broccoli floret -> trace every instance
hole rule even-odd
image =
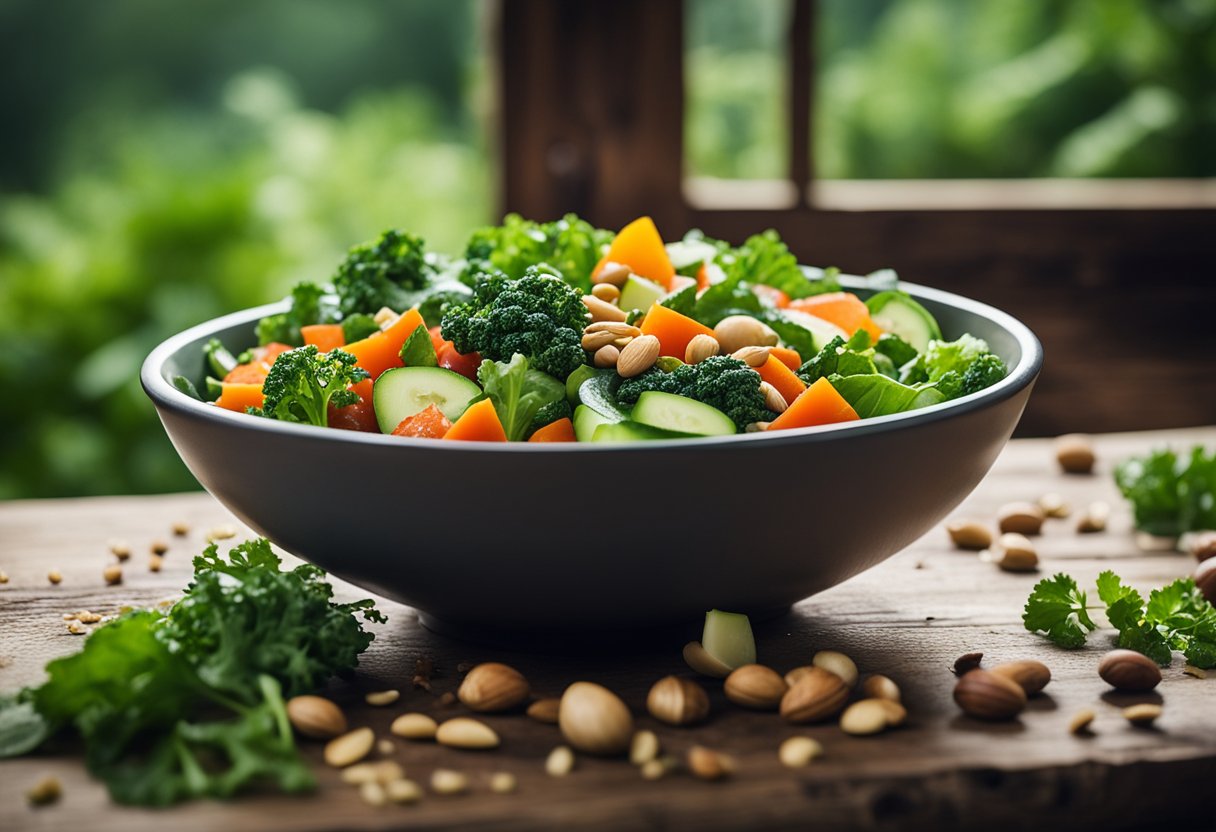
[[[252,414],[291,422],[327,426],[329,406],[342,407],[356,403],[360,399],[348,386],[370,377],[365,370],[357,366],[355,356],[340,349],[321,354],[316,345],[308,345],[280,354],[275,360],[263,385],[264,402],[262,408],[249,408]]]
[[[970,365],[963,374],[961,395],[965,395],[982,390],[996,383],[1004,378],[1007,372],[1006,366],[1000,357],[992,353],[981,356]]]
[[[304,342],[299,328],[303,326],[329,322],[333,309],[327,310],[322,304],[324,290],[316,284],[308,281],[301,281],[294,286],[291,293],[291,307],[287,312],[265,317],[258,322],[256,329],[259,345],[279,343],[298,346]]]
[[[634,378],[624,381],[617,390],[617,400],[627,404],[634,404],[642,393],[652,390],[688,397],[721,410],[734,422],[740,432],[753,422],[772,421],[778,415],[765,407],[765,398],[760,389],[761,376],[742,361],[728,356],[715,356],[691,365],[683,365],[668,373],[658,369],[652,369]]]
[[[568,400],[563,398],[542,406],[537,412],[531,423],[528,432],[529,436],[537,430],[563,418],[569,418],[572,414],[572,409]]]
[[[529,267],[520,279],[513,280],[503,274],[484,275],[478,280],[471,303],[449,307],[442,319],[442,334],[460,353],[479,352],[484,359],[507,361],[516,353],[524,355],[533,368],[562,379],[587,360],[581,344],[581,336],[589,315],[579,292],[559,278],[542,272],[536,267]]]
[[[1006,373],[1005,363],[990,350],[986,342],[973,336],[965,334],[955,341],[932,340],[920,355],[901,369],[901,381],[906,384],[935,383],[948,400],[984,389],[1004,377]]]
[[[359,313],[374,313],[384,306],[399,312],[414,305],[416,292],[427,287],[431,278],[431,269],[425,258],[423,241],[414,235],[391,229],[382,233],[378,239],[351,248],[332,281],[339,300],[339,308],[343,316]]]

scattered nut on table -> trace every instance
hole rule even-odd
[[[1027,704],[1027,697],[1022,687],[1012,680],[989,671],[974,669],[963,675],[956,684],[953,695],[956,702],[966,714],[983,720],[996,721],[1010,720],[1020,714]]]
[[[1092,472],[1096,459],[1096,455],[1092,445],[1092,441],[1088,435],[1075,433],[1058,436],[1055,442],[1055,451],[1057,461],[1063,471],[1072,474],[1088,474]]]
[[[1126,649],[1116,649],[1105,654],[1101,659],[1098,666],[1099,677],[1118,690],[1130,692],[1145,692],[1153,689],[1162,681],[1162,675],[1157,664],[1141,653]]]
[[[955,520],[947,524],[946,528],[947,532],[955,546],[959,548],[978,551],[989,548],[993,541],[993,533],[987,525],[977,520]]]

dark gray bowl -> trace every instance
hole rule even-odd
[[[728,437],[615,445],[574,444],[532,445],[413,440],[282,423],[221,410],[183,395],[170,384],[174,375],[203,376],[202,344],[214,336],[236,351],[254,342],[254,322],[282,304],[246,310],[202,324],[168,339],[143,364],[141,380],[180,456],[203,486],[241,519],[282,548],[359,585],[418,608],[428,626],[480,635],[504,629],[560,633],[646,627],[669,622],[694,621],[711,608],[771,614],[883,561],[933,527],[963,500],[985,475],[1019,420],[1042,362],[1041,344],[1025,325],[997,309],[943,292],[904,283],[904,288],[934,312],[948,338],[967,332],[986,339],[1011,367],[1007,379],[979,393],[922,410],[843,425]],[[864,281],[845,278],[846,286],[863,290]]]

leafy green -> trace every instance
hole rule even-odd
[[[179,374],[173,376],[171,380],[174,387],[183,393],[195,399],[202,400],[202,398],[193,382],[188,378]]]
[[[839,291],[838,270],[828,269],[820,279],[812,280],[805,274],[793,255],[775,230],[770,229],[762,233],[751,236],[738,248],[728,250],[717,257],[719,264],[723,269],[728,280],[735,279],[754,284],[762,284],[779,289],[793,300],[827,292]]]
[[[378,332],[380,328],[372,314],[364,313],[354,313],[345,317],[341,322],[345,344],[351,344],[357,341],[362,340]]]
[[[625,404],[634,404],[643,392],[655,390],[691,398],[721,410],[734,422],[740,432],[749,424],[760,421],[772,421],[777,415],[765,408],[765,398],[759,387],[761,379],[758,373],[739,360],[728,356],[715,356],[692,365],[681,365],[669,372],[654,368],[621,383],[616,392],[616,399]],[[583,384],[593,384],[594,379]]]
[[[323,304],[324,290],[320,285],[307,281],[301,281],[294,286],[290,294],[291,306],[287,312],[265,317],[258,322],[256,330],[259,346],[271,343],[280,343],[296,346],[303,344],[300,328],[304,326],[331,322],[337,316]]]
[[[529,367],[529,361],[522,355],[517,353],[507,362],[483,361],[478,370],[478,380],[492,403],[509,441],[518,441],[526,438],[542,408],[560,403],[565,405],[568,413],[565,384],[552,376]]]
[[[203,348],[204,355],[210,374],[222,379],[238,365],[238,359],[216,338],[210,338]]]
[[[867,373],[847,375],[833,374],[827,377],[833,386],[862,419],[903,412],[936,404],[944,400],[943,394],[932,384],[905,385],[885,375],[871,371]]]
[[[1007,372],[1004,362],[990,350],[986,342],[967,333],[955,341],[931,340],[925,350],[901,369],[900,381],[906,384],[934,383],[946,399],[952,399],[984,389],[1001,380]]]
[[[0,697],[0,759],[22,755],[31,752],[43,742],[49,733],[48,724],[31,703],[19,700],[13,697]]]
[[[861,374],[873,374],[877,372],[873,358],[873,350],[859,352],[850,348],[849,344],[855,343],[852,338],[847,344],[842,337],[836,336],[795,372],[808,385],[819,379],[833,375],[846,376]],[[859,333],[868,337],[864,330],[858,330]]]
[[[522,278],[528,268],[545,264],[554,269],[564,280],[584,293],[591,291],[590,275],[614,235],[609,231],[597,228],[571,213],[554,222],[538,223],[524,219],[517,214],[508,214],[501,225],[481,228],[475,231],[466,245],[466,283],[475,283],[479,272],[501,272],[514,279]]]
[[[1171,650],[1163,635],[1145,618],[1144,600],[1136,589],[1122,583],[1121,579],[1112,571],[1106,570],[1099,575],[1097,581],[1099,598],[1106,604],[1106,612],[1109,622],[1119,633],[1118,646],[1141,652],[1160,664],[1167,665],[1171,662]]]
[[[257,415],[284,421],[308,424],[324,427],[328,424],[328,406],[341,407],[356,403],[359,397],[347,387],[368,378],[368,373],[357,365],[355,356],[340,349],[321,354],[316,345],[305,345],[280,354],[272,366],[263,384],[264,402],[262,408],[250,410]]]
[[[410,367],[420,366],[429,367],[438,367],[438,361],[434,343],[427,329],[423,327],[417,327],[407,338],[400,351],[399,356],[405,366]]]
[[[1081,591],[1072,577],[1062,573],[1037,582],[1024,608],[1023,619],[1025,627],[1032,632],[1041,632],[1058,645],[1068,648],[1077,648],[1083,645],[1089,632],[1097,628],[1087,613],[1085,592]]]
[[[1133,457],[1119,464],[1115,471],[1115,481],[1124,497],[1132,503],[1135,524],[1138,529],[1154,535],[1177,536],[1189,531],[1216,528],[1216,451],[1209,455],[1202,446],[1194,446],[1189,457],[1181,458],[1171,449],[1159,449],[1143,457]]]
[[[658,300],[659,304],[688,317],[695,317],[698,288],[696,284],[691,284],[666,295]]]
[[[900,367],[916,358],[918,354],[916,349],[910,344],[899,336],[892,333],[882,333],[874,347],[879,354],[887,355],[896,367]]]

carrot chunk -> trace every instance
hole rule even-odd
[[[776,430],[806,427],[858,420],[859,416],[848,403],[835,389],[826,378],[820,378],[796,398],[782,414],[770,424],[768,430]]]

